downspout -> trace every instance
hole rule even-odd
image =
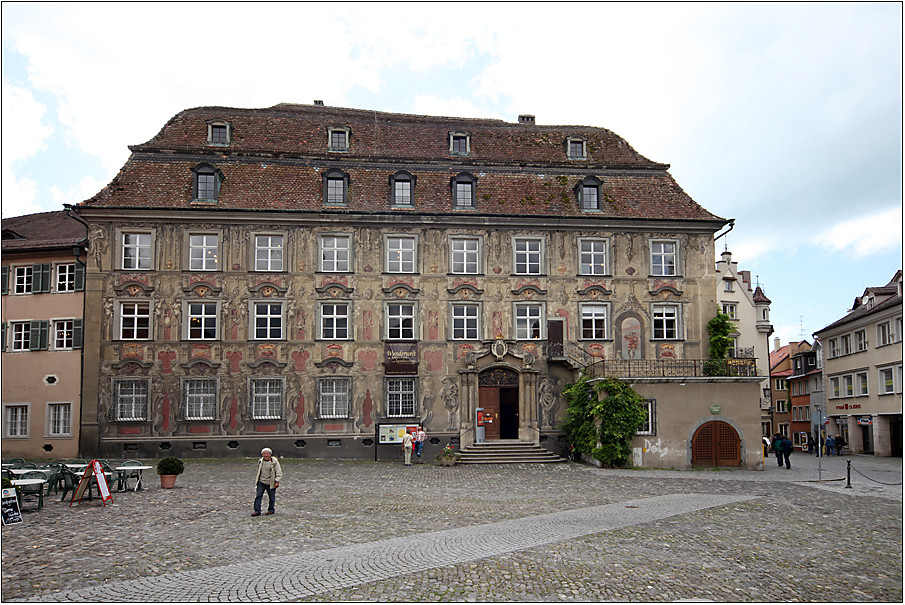
[[[732,230],[733,230],[735,222],[735,219],[729,219],[728,222],[729,228],[724,232],[714,237],[714,242],[727,234]]]
[[[64,210],[68,216],[84,225],[86,230],[86,237],[80,242],[73,246],[73,252],[75,257],[75,261],[84,267],[83,300],[83,305],[81,314],[83,322],[82,333],[82,343],[80,349],[80,374],[79,397],[79,418],[80,430],[79,443],[82,443],[81,424],[84,389],[84,371],[85,337],[86,333],[85,316],[87,297],[88,267],[86,263],[80,260],[81,252],[87,252],[88,240],[88,224],[74,210],[71,204],[64,204]],[[95,452],[99,452],[100,444],[100,430],[98,430],[98,442]],[[79,447],[78,453],[81,458],[84,454]]]

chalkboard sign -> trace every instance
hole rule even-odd
[[[2,488],[2,525],[8,525],[23,522],[20,510],[15,488]]]

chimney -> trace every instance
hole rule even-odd
[[[523,114],[518,116],[518,121],[520,124],[531,125],[535,125],[535,116],[528,114]]]
[[[314,105],[317,106],[324,106],[324,104],[323,100],[314,100]]]
[[[774,340],[774,351],[778,351],[781,348],[780,343],[781,341],[779,337],[776,337]]]

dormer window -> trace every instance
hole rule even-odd
[[[474,208],[475,204],[476,188],[477,178],[468,173],[463,172],[451,179],[451,186],[453,198],[453,204],[455,208]]]
[[[576,194],[580,209],[584,211],[596,211],[600,210],[601,188],[602,181],[592,176],[588,176],[577,184],[574,189]]]
[[[350,133],[349,128],[339,127],[328,128],[328,151],[333,152],[345,152],[349,151]]]
[[[350,180],[349,174],[337,169],[332,169],[324,173],[323,179],[324,191],[323,196],[324,204],[328,206],[347,205],[348,201],[348,187]]]
[[[470,155],[470,135],[462,132],[449,132],[449,149],[450,155],[459,156],[466,156]]]
[[[221,171],[208,164],[200,164],[193,169],[193,202],[218,202],[221,184],[224,179],[223,175]]]
[[[399,206],[408,207],[414,205],[414,189],[416,177],[407,171],[399,171],[389,177],[391,204],[394,206]]]
[[[583,160],[587,159],[586,152],[586,144],[585,139],[569,137],[566,141],[567,154],[569,159],[574,160]]]
[[[215,145],[228,146],[230,143],[230,125],[225,122],[208,122],[208,133],[207,142],[211,145]]]

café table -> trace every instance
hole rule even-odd
[[[124,476],[125,491],[128,491],[128,479],[131,474],[131,471],[137,471],[137,481],[133,491],[138,491],[142,489],[142,474],[143,470],[153,469],[153,466],[141,465],[128,465],[116,467],[114,470],[124,473],[129,473]]]
[[[11,481],[11,484],[18,487],[23,486],[44,484],[48,482],[44,479],[34,478],[28,478],[24,479],[15,479]],[[43,493],[38,494],[38,504],[37,509],[40,510],[43,505]],[[40,489],[43,491],[43,487]]]
[[[22,475],[29,472],[39,471],[39,473],[47,469],[24,468],[17,468],[15,469],[6,469],[14,475]]]

